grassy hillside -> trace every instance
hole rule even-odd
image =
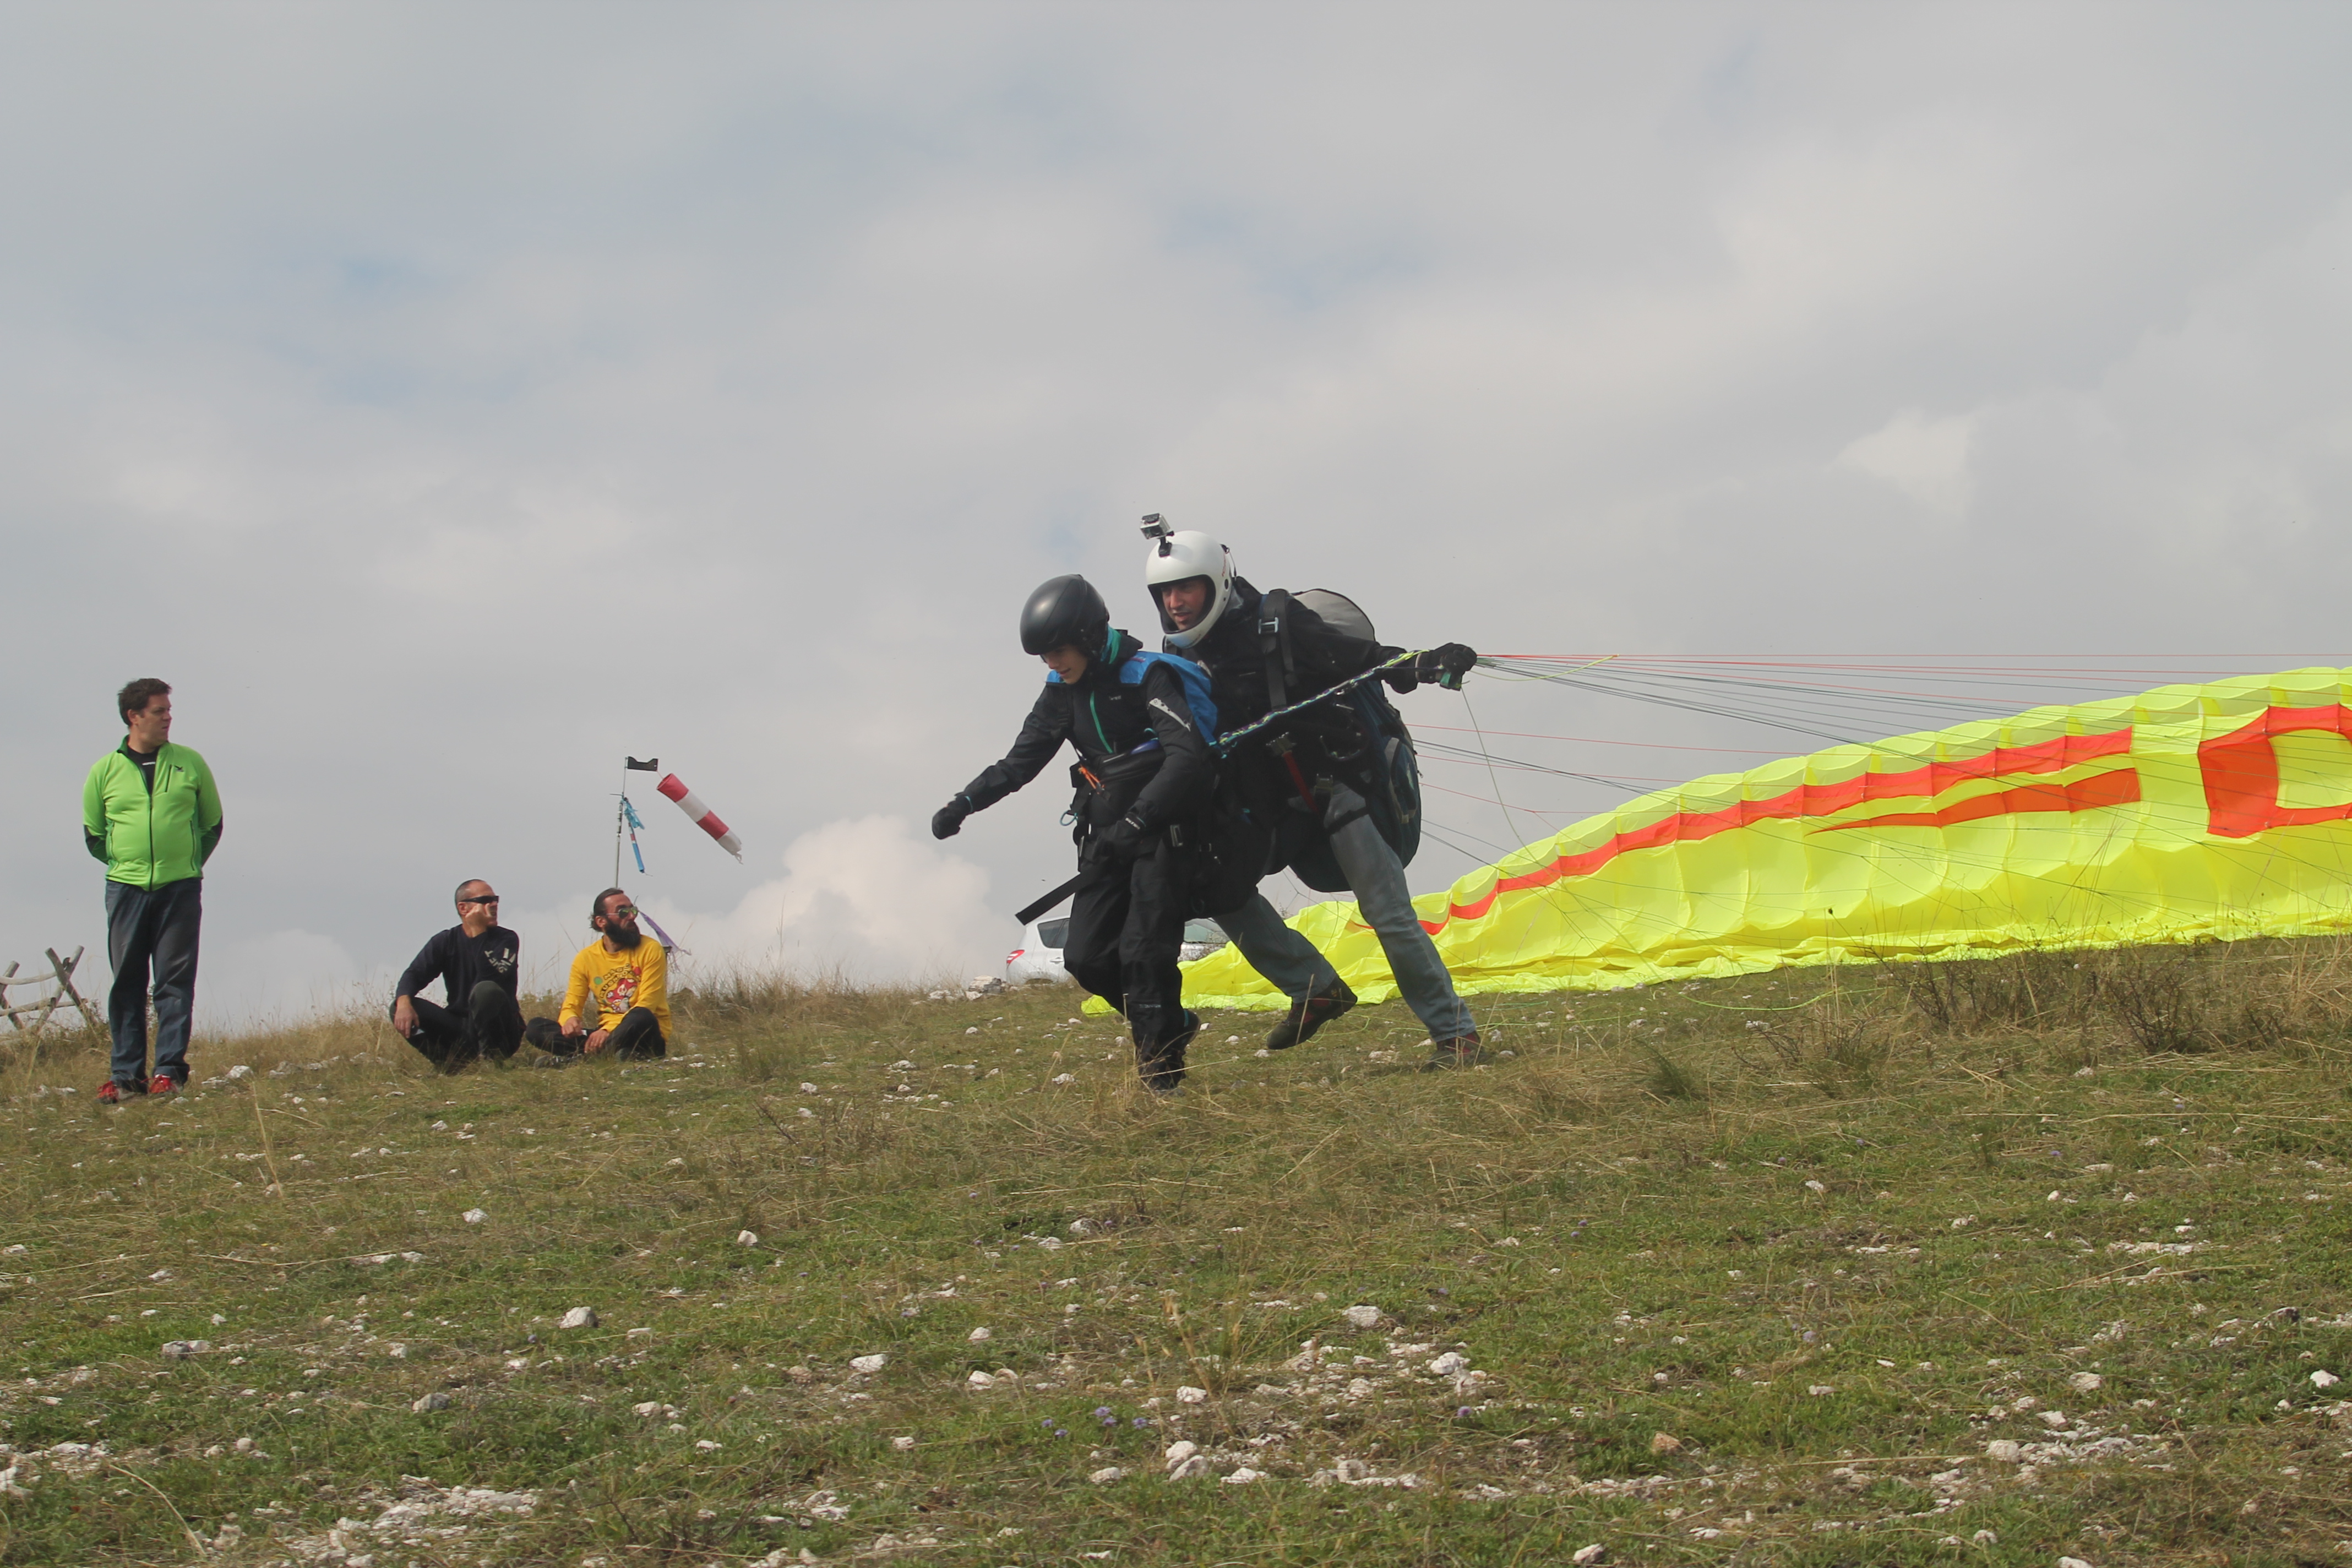
[[[15,1351],[1,1406],[0,1562],[679,1564],[826,1562],[898,1552],[923,1563],[1557,1563],[1592,1545],[1603,1563],[2337,1563],[2352,1556],[2351,1385],[2351,1254],[2346,1225],[2352,961],[2333,946],[2263,945],[1785,976],[1479,1004],[1482,1028],[1512,1055],[1473,1073],[1418,1074],[1422,1032],[1400,1005],[1361,1010],[1296,1052],[1255,1056],[1265,1016],[1212,1019],[1188,1093],[1164,1104],[1139,1093],[1119,1037],[1060,988],[970,1000],[739,984],[686,1006],[670,1062],[434,1075],[372,1018],[198,1045],[200,1091],[177,1102],[99,1108],[97,1053],[57,1045],[0,1069],[0,1305]]]

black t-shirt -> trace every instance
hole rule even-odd
[[[437,976],[443,981],[447,1006],[463,1008],[474,986],[486,980],[495,982],[511,996],[518,991],[520,943],[516,932],[495,924],[478,936],[468,936],[460,925],[436,932],[400,977],[394,995],[416,996],[426,983]]]

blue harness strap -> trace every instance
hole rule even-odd
[[[1212,696],[1210,676],[1202,667],[1190,659],[1157,652],[1139,650],[1118,667],[1121,684],[1140,686],[1153,664],[1166,667],[1178,676],[1194,722],[1204,743],[1213,746],[1217,738],[1217,711]]]
[[[1188,658],[1138,648],[1123,655],[1117,668],[1121,685],[1140,686],[1152,664],[1164,665],[1179,677],[1192,720],[1204,743],[1214,747],[1218,741],[1217,716],[1209,673],[1200,665]],[[1126,635],[1116,631],[1111,634],[1111,650],[1116,652]],[[1058,673],[1049,670],[1045,679],[1048,685],[1063,684]],[[1158,743],[1154,739],[1134,749],[1141,751]]]

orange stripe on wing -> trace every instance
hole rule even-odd
[[[2067,784],[2034,784],[1981,795],[1931,812],[1895,814],[1830,825],[1813,831],[1827,833],[1855,829],[1903,826],[1945,826],[2001,816],[2042,813],[2072,813],[2137,803],[2141,799],[2137,769],[2126,766]]]
[[[1450,904],[1444,919],[1420,922],[1433,936],[1454,919],[1475,920],[1486,915],[1501,894],[1545,886],[1562,879],[1591,875],[1620,856],[1633,851],[1700,840],[1762,821],[1825,816],[1872,800],[1934,795],[1969,781],[2053,773],[2104,757],[2128,754],[2133,731],[2127,727],[2096,735],[2067,735],[2021,747],[1998,747],[1978,757],[1934,762],[1898,773],[1865,773],[1832,784],[1806,784],[1766,800],[1738,802],[1714,812],[1675,812],[1648,826],[1621,833],[1591,849],[1564,856],[1533,871],[1498,879],[1488,893],[1470,905]],[[2124,770],[2131,778],[2137,800],[2137,771]]]

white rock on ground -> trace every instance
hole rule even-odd
[[[163,1359],[173,1361],[187,1360],[210,1352],[211,1346],[207,1340],[165,1342],[159,1351]]]
[[[987,1342],[992,1339],[992,1331],[986,1326],[973,1328],[967,1337],[969,1342],[977,1343]]]
[[[488,1216],[486,1211],[478,1207],[466,1211],[461,1217],[467,1225],[478,1225],[484,1223]]]
[[[1600,1562],[1604,1554],[1605,1549],[1601,1543],[1591,1543],[1578,1549],[1571,1556],[1570,1561],[1580,1568]]]
[[[600,1326],[600,1317],[592,1307],[581,1306],[567,1310],[560,1321],[559,1327],[565,1330],[591,1329]]]
[[[452,1403],[450,1397],[446,1393],[436,1391],[423,1395],[411,1403],[412,1413],[422,1414],[448,1408]]]
[[[917,1447],[917,1439],[910,1436],[896,1436],[891,1438],[891,1443],[894,1449],[899,1451],[910,1451]]]
[[[1185,1385],[1181,1385],[1177,1390],[1177,1397],[1180,1404],[1196,1405],[1205,1403],[1208,1397],[1207,1389]]]
[[[1209,1473],[1209,1462],[1206,1455],[1195,1454],[1171,1467],[1168,1472],[1167,1479],[1171,1482],[1189,1480]]]
[[[1427,1363],[1427,1370],[1431,1373],[1442,1376],[1453,1375],[1464,1370],[1467,1364],[1466,1359],[1456,1352],[1446,1352]]]
[[[1376,1306],[1368,1304],[1357,1304],[1345,1309],[1343,1315],[1351,1327],[1360,1330],[1370,1330],[1378,1327],[1383,1317],[1382,1310]]]
[[[1100,1485],[1111,1484],[1124,1479],[1126,1472],[1120,1467],[1111,1466],[1099,1468],[1090,1473],[1088,1479],[1092,1484]]]
[[[2100,1374],[2087,1372],[2077,1372],[2068,1378],[2068,1386],[2076,1392],[2086,1393],[2097,1391],[2103,1386],[2104,1379]]]
[[[2000,1463],[2018,1463],[2022,1456],[2022,1447],[2018,1441],[2007,1439],[1995,1439],[1986,1444],[1985,1451],[1988,1458]]]
[[[2093,1565],[2084,1560],[2069,1555],[2059,1557],[2056,1568],[2093,1568]]]
[[[1244,1485],[1253,1483],[1265,1478],[1263,1472],[1243,1466],[1221,1479],[1223,1485]]]
[[[252,1078],[255,1070],[249,1065],[238,1064],[228,1068],[226,1077],[232,1081],[239,1081]]]
[[[1163,1456],[1164,1461],[1171,1467],[1177,1465],[1199,1452],[1199,1445],[1190,1440],[1180,1440],[1166,1447]]]
[[[734,1243],[742,1247],[756,1247],[760,1242],[760,1237],[756,1233],[748,1229],[739,1231]]]
[[[986,1372],[975,1370],[969,1373],[966,1381],[968,1385],[974,1388],[993,1388],[995,1380]]]
[[[879,1372],[887,1363],[887,1358],[886,1354],[880,1352],[852,1358],[849,1364],[854,1371],[861,1373],[869,1374]]]
[[[2315,1387],[2322,1389],[2332,1387],[2341,1380],[2337,1375],[2325,1370],[2315,1370],[2309,1375],[2308,1381]]]

